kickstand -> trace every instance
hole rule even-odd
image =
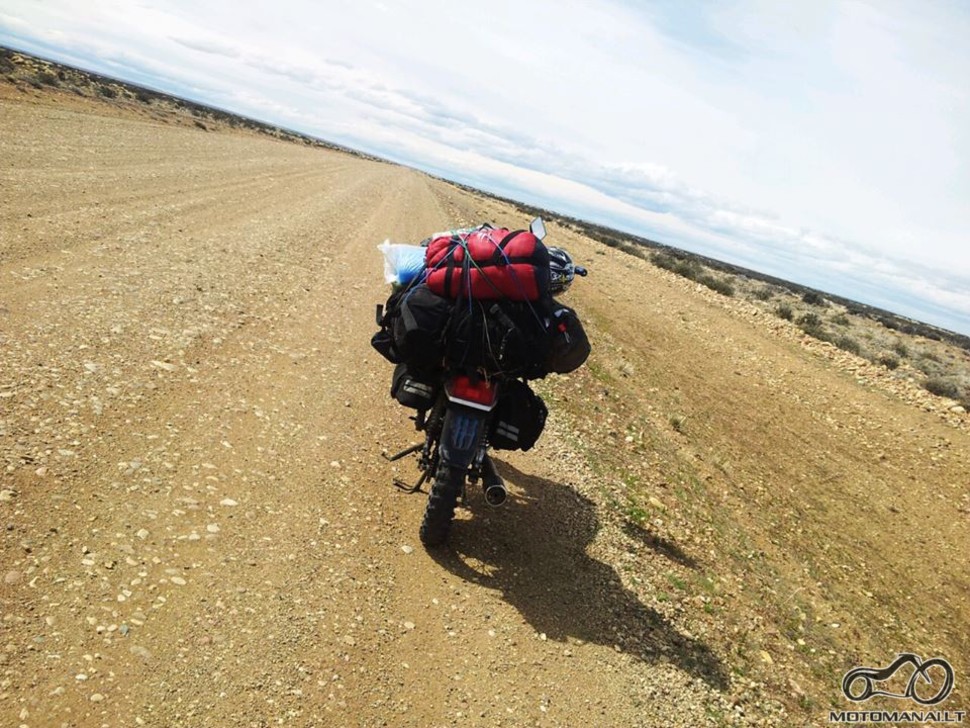
[[[393,482],[398,489],[406,493],[411,494],[421,491],[421,487],[428,478],[428,473],[424,471],[418,481],[413,486],[399,479],[395,478]]]
[[[383,453],[381,454],[387,461],[392,462],[396,461],[406,456],[422,449],[423,444],[416,444],[400,452],[393,456],[389,456]]]

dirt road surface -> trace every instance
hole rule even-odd
[[[956,672],[956,688],[939,708],[965,709],[970,667],[970,442],[964,422],[905,403],[801,340],[786,321],[764,321],[737,303],[554,224],[549,235],[591,270],[567,296],[586,321],[595,352],[583,371],[537,383],[552,412],[547,430],[533,452],[499,455],[513,497],[502,511],[488,511],[478,493],[458,516],[450,547],[427,552],[416,539],[425,496],[397,493],[390,480],[417,476],[408,461],[389,466],[379,455],[415,441],[408,413],[388,399],[390,367],[369,347],[375,304],[386,298],[378,242],[418,240],[432,231],[487,220],[515,227],[529,224],[523,212],[404,168],[258,136],[170,124],[79,99],[0,85],[0,572],[0,724],[14,726],[618,726],[827,725],[829,709],[854,709],[840,692],[841,676],[854,665],[886,666],[899,651],[947,658]],[[918,709],[911,700],[874,699],[865,708]]]

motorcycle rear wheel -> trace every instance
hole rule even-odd
[[[447,542],[458,498],[464,485],[465,469],[458,469],[441,462],[438,468],[434,482],[431,488],[425,512],[419,531],[420,540],[426,546],[437,546]]]

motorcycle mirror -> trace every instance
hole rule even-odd
[[[576,266],[574,269],[574,273],[579,276],[584,277],[588,275],[588,270],[581,266]]]
[[[546,232],[543,221],[541,217],[537,217],[530,223],[530,231],[534,236],[540,240],[544,239],[546,235]]]

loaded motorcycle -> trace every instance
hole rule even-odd
[[[417,453],[420,479],[412,486],[395,479],[398,488],[414,493],[430,480],[432,485],[418,536],[426,547],[447,542],[457,503],[466,501],[466,486],[481,481],[485,502],[494,507],[504,505],[508,492],[489,455],[489,449],[530,449],[541,434],[547,414],[546,406],[525,380],[572,371],[585,361],[591,348],[575,312],[552,299],[552,293],[563,293],[576,275],[586,276],[586,269],[574,265],[565,250],[544,247],[545,227],[540,217],[525,231],[510,232],[485,226],[448,233],[426,241],[428,266],[417,283],[393,294],[386,305],[377,307],[377,324],[382,328],[371,341],[375,348],[396,365],[390,394],[402,404],[418,411],[412,418],[425,440],[391,456],[383,455],[390,462]]]

